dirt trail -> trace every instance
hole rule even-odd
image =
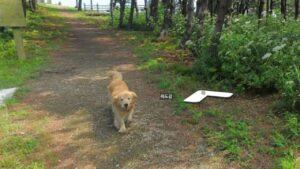
[[[132,169],[137,168],[143,169],[148,168],[222,168],[220,159],[207,150],[204,142],[199,133],[194,132],[192,128],[183,125],[178,117],[174,116],[171,102],[159,100],[159,93],[152,85],[148,83],[146,74],[136,69],[136,60],[130,50],[118,43],[118,40],[111,36],[110,32],[100,31],[97,27],[72,18],[72,14],[65,11],[63,13],[71,27],[71,34],[66,40],[63,46],[53,54],[51,64],[41,71],[39,78],[27,84],[32,90],[24,102],[49,117],[46,134],[52,137],[50,149],[53,149],[58,156],[58,166],[46,166],[50,168],[99,168],[103,169],[120,168]],[[113,67],[121,71],[130,88],[138,94],[139,99],[132,126],[127,134],[119,134],[112,125],[112,115],[106,88],[109,82],[105,73]]]

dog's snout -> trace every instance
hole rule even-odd
[[[127,108],[128,106],[127,102],[126,104],[123,105]]]

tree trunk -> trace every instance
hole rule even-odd
[[[26,18],[26,0],[22,0],[22,3],[24,15]]]
[[[119,24],[119,28],[122,28],[123,24],[123,21],[125,13],[125,8],[126,0],[120,0],[120,11]]]
[[[82,0],[78,0],[78,11],[81,11],[82,9]]]
[[[217,13],[217,17],[215,25],[215,29],[213,33],[211,42],[210,51],[212,58],[211,60],[213,64],[217,64],[218,54],[218,48],[220,41],[221,34],[223,27],[223,25],[225,21],[225,17],[228,12],[228,10],[231,4],[232,0],[221,0],[219,5]],[[214,65],[217,66],[219,65]]]
[[[249,11],[249,0],[246,0],[245,5],[245,9],[244,14],[246,11],[248,15]]]
[[[131,0],[131,4],[130,13],[128,24],[128,29],[131,29],[132,27],[133,21],[133,17],[135,5],[135,0]]]
[[[158,21],[158,10],[159,0],[152,0],[150,6],[150,15],[153,19],[155,23]]]
[[[213,17],[214,9],[214,0],[209,0],[209,4],[207,5],[209,5],[210,17]]]
[[[115,3],[114,5],[114,0],[110,0],[110,9],[111,23],[110,23],[113,27],[114,23],[114,9]]]
[[[172,25],[172,15],[175,8],[173,5],[173,0],[163,0],[164,10],[164,18],[161,31],[160,34],[159,40],[160,39],[165,39],[168,34],[169,27],[170,29]]]
[[[240,5],[239,3],[238,13],[240,14],[244,14],[245,12],[245,0],[241,0]]]
[[[181,14],[184,16],[188,15],[187,14],[187,6],[188,0],[182,0],[180,5],[181,9]]]
[[[144,6],[145,13],[145,17],[147,25],[149,22],[149,4],[147,0],[144,0],[145,8]]]
[[[299,0],[295,0],[295,20],[297,20],[299,16]]]
[[[270,9],[269,11],[270,5],[270,0],[267,0],[266,3],[266,14],[268,17],[269,13]]]
[[[283,16],[283,17],[286,21],[286,0],[281,0],[281,12]]]
[[[194,11],[194,0],[188,0],[188,9],[186,25],[186,29],[184,34],[179,45],[182,48],[186,47],[185,46],[186,40],[187,42],[190,38],[193,31],[193,27]]]
[[[271,15],[272,13],[273,15],[273,11],[274,1],[273,0],[270,0],[270,11],[269,9]]]
[[[264,8],[265,0],[260,0],[259,3],[258,14],[257,12],[258,16],[258,19],[261,19],[262,17],[263,12]]]
[[[29,0],[30,10],[34,12],[35,10],[36,12],[36,4],[37,4],[36,0]]]
[[[197,32],[197,39],[203,38],[202,37],[202,33],[204,28],[205,16],[205,11],[207,10],[208,0],[198,0],[197,3],[198,13],[197,11],[196,16],[198,19],[198,23],[200,28]]]
[[[136,17],[138,17],[139,11],[138,7],[137,0],[134,0],[135,4],[134,2],[134,7],[136,10]]]

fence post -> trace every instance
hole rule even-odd
[[[99,14],[99,4],[97,2],[97,11]]]
[[[86,11],[86,4],[84,2],[84,11]]]
[[[92,12],[93,10],[93,0],[90,0],[91,8]]]

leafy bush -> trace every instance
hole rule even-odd
[[[204,30],[205,37],[199,40],[193,39],[193,50],[197,51],[199,60],[195,63],[194,69],[198,75],[208,81],[215,82],[228,88],[237,88],[238,91],[245,91],[267,92],[279,91],[281,95],[281,107],[288,110],[300,112],[300,58],[300,29],[296,29],[300,24],[291,20],[284,23],[279,19],[269,17],[258,29],[256,17],[247,16],[240,16],[237,18],[233,18],[229,24],[222,33],[221,41],[219,49],[219,58],[217,66],[210,62],[209,48],[210,40],[212,29],[213,25],[207,24]]]

